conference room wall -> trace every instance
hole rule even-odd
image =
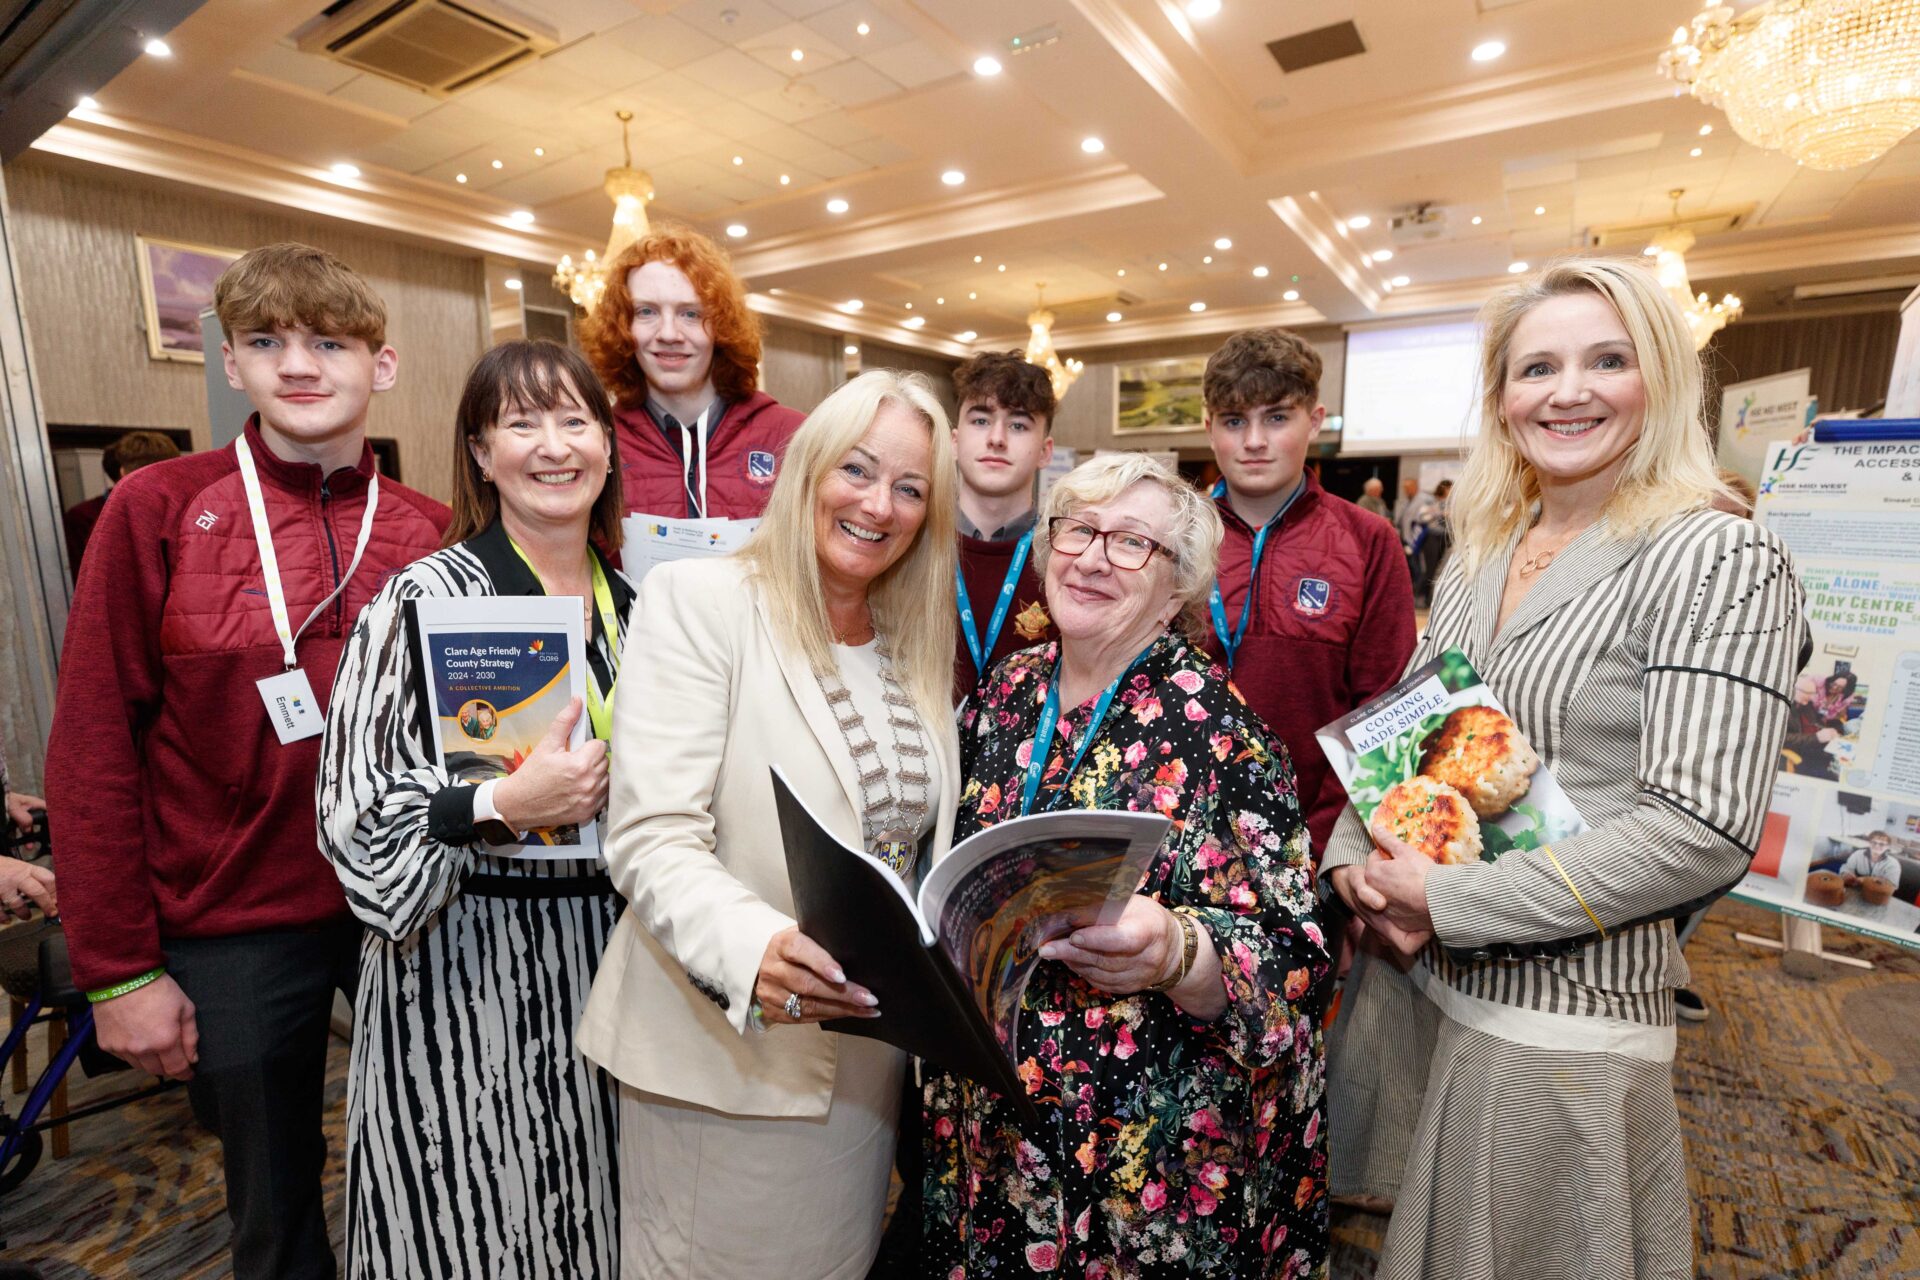
[[[394,390],[374,397],[368,434],[398,441],[402,479],[442,500],[450,494],[452,417],[467,371],[488,343],[489,325],[482,259],[383,236],[366,228],[90,164],[31,153],[5,166],[20,283],[48,423],[189,429],[197,449],[210,444],[203,368],[198,364],[148,358],[134,236],[140,234],[240,250],[287,239],[306,242],[333,252],[365,276],[388,304],[388,339],[401,354],[399,383]]]

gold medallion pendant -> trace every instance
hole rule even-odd
[[[1027,641],[1032,642],[1042,639],[1051,625],[1051,620],[1042,601],[1036,600],[1014,617],[1013,621],[1017,634]]]

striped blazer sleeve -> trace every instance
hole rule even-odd
[[[1606,930],[1725,888],[1744,874],[1765,817],[1806,631],[1801,590],[1785,549],[1771,533],[1749,521],[1678,522],[1654,541],[1640,584],[1656,598],[1647,622],[1636,805],[1620,818],[1553,845],[1551,853],[1508,854],[1497,862],[1435,868],[1426,889],[1437,939],[1452,948],[1549,941],[1593,932],[1594,916]]]
[[[419,562],[385,586],[364,610],[341,656],[326,724],[316,798],[321,849],[332,862],[352,912],[380,937],[397,942],[423,929],[455,896],[476,861],[472,847],[442,844],[428,834],[432,796],[451,784],[450,775],[434,764],[430,746],[419,736],[413,653],[403,615],[405,601],[423,596],[488,594],[487,583],[476,564],[462,577],[454,556],[444,552]]]

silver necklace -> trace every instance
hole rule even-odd
[[[916,706],[895,680],[887,642],[876,633],[875,643],[882,697],[900,765],[897,770],[902,794],[895,793],[893,781],[897,771],[889,770],[879,754],[878,746],[837,671],[815,671],[816,680],[842,733],[856,771],[861,793],[863,837],[869,851],[905,879],[912,873],[930,804],[927,740]]]

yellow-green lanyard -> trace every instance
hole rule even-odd
[[[608,642],[614,676],[603,698],[598,688],[590,662],[586,663],[587,708],[594,735],[602,741],[609,741],[611,727],[610,704],[618,682],[619,646],[618,621],[610,587],[599,559],[588,550],[594,603],[599,613]],[[510,538],[510,544],[539,582],[539,574],[522,549]],[[589,633],[586,642],[591,647],[592,639]]]

